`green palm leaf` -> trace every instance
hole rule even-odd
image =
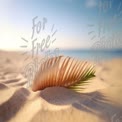
[[[95,77],[95,71],[94,66],[93,68],[92,66],[88,68],[85,72],[83,76],[82,75],[79,81],[79,82],[76,83],[68,87],[68,88],[73,90],[77,92],[80,92],[84,89],[83,86],[88,84],[89,83],[88,79],[89,80]]]

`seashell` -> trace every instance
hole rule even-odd
[[[84,81],[91,77],[93,77],[95,72],[94,65],[86,61],[82,61],[71,57],[59,56],[58,57],[54,57],[47,60],[42,64],[41,65],[38,72],[37,72],[32,86],[32,90],[35,91],[42,90],[48,87],[58,86],[63,87],[65,87],[73,89],[77,91],[81,90],[81,87],[83,83],[85,83]]]

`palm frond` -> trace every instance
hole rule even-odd
[[[64,87],[72,89],[76,91],[80,91],[84,88],[81,87],[89,82],[86,82],[91,78],[95,77],[94,73],[95,73],[94,67],[90,62],[78,60],[70,57],[60,56],[52,58],[49,59],[41,65],[39,70],[35,77],[32,88],[33,91],[41,90],[47,87],[58,86]]]

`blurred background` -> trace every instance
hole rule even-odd
[[[122,57],[122,4],[121,0],[20,0],[22,1],[16,0],[5,0],[0,2],[0,49],[10,51],[23,51],[32,55],[43,54],[51,53],[47,55],[57,54],[56,52],[58,49],[58,54],[67,55],[84,59],[100,60]]]

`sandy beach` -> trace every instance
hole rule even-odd
[[[25,60],[26,56],[21,53],[13,52],[0,51],[0,107],[0,122],[83,122],[122,122],[122,67],[121,69],[122,63],[122,59],[114,59],[99,63],[96,68],[96,77],[90,81],[88,85],[84,86],[83,93],[77,93],[71,90],[65,88],[59,87],[53,87],[47,88],[41,91],[33,92],[30,88],[26,88],[25,86],[29,80],[22,74],[23,67],[29,62]]]

